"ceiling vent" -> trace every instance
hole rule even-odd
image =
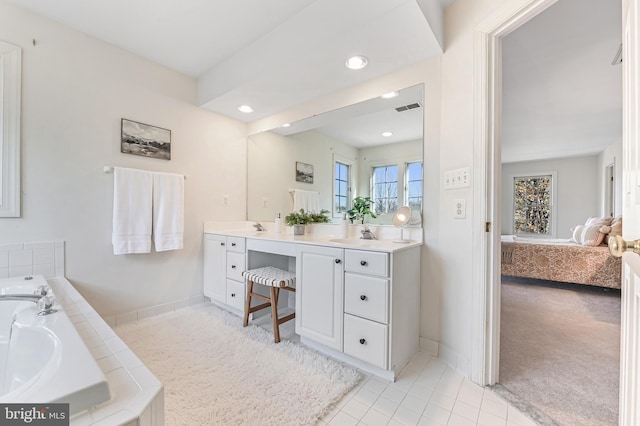
[[[420,103],[413,103],[403,106],[397,107],[395,108],[397,112],[402,112],[413,109],[422,107]]]

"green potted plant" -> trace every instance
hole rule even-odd
[[[325,223],[329,222],[329,217],[326,215],[330,213],[327,209],[322,209],[319,213],[311,212],[307,212],[303,209],[301,209],[297,212],[293,212],[285,217],[285,225],[294,227],[294,235],[303,235],[305,230],[305,225],[312,223]]]
[[[348,217],[352,224],[356,220],[363,224],[367,215],[371,216],[373,218],[377,217],[371,209],[372,202],[370,197],[363,197],[357,196],[353,201],[353,207],[347,211]]]

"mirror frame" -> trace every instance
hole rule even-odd
[[[0,110],[0,117],[3,131],[0,135],[0,159],[1,163],[0,186],[0,217],[20,217],[21,213],[20,196],[20,132],[21,110],[21,58],[22,48],[0,40],[0,77],[2,81],[2,89],[0,93],[2,100],[2,110]]]

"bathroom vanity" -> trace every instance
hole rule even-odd
[[[204,295],[214,303],[239,315],[243,313],[246,290],[241,271],[263,266],[276,266],[296,273],[295,313],[295,331],[303,343],[336,358],[392,381],[418,349],[420,305],[420,268],[421,230],[418,238],[408,243],[394,243],[393,239],[363,240],[356,238],[337,238],[331,234],[332,226],[327,226],[301,236],[295,236],[291,233],[260,232],[241,226],[222,226],[218,223],[206,222],[204,228]],[[287,304],[286,297],[280,302]]]

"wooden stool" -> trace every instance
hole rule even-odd
[[[247,326],[250,313],[270,307],[272,312],[275,344],[281,341],[280,336],[279,325],[296,317],[294,312],[279,319],[277,310],[279,291],[282,289],[295,292],[295,288],[291,287],[295,281],[295,274],[275,267],[263,267],[242,272],[242,274],[247,281],[247,296],[245,302],[244,319],[243,326]],[[270,297],[253,292],[253,287],[254,283],[264,285],[270,287]],[[266,303],[251,307],[252,296],[253,297],[266,301]]]

